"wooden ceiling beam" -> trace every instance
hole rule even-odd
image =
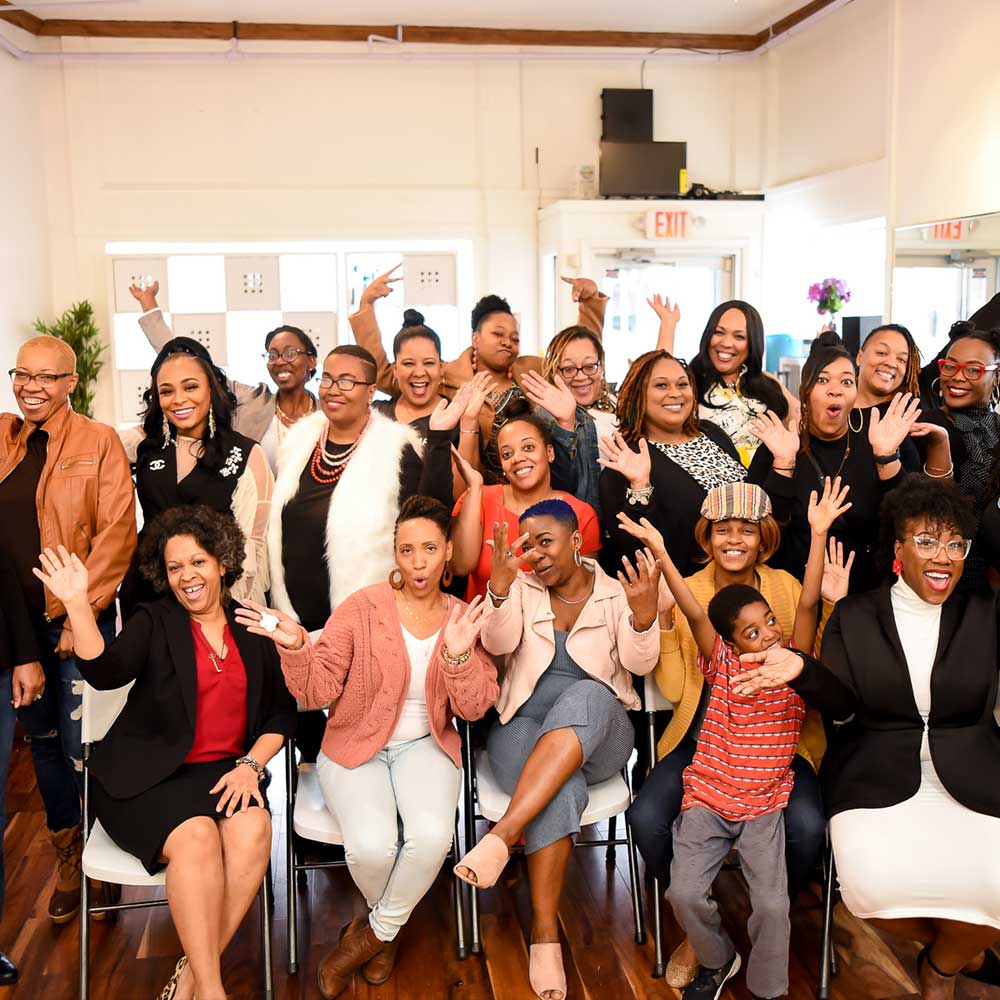
[[[831,5],[836,0],[812,0],[785,17],[775,22],[757,34],[755,49],[770,41],[783,35],[804,21]]]
[[[6,0],[0,0],[0,20],[20,28],[36,36],[44,23],[42,18],[25,11],[15,11],[7,13],[3,13],[2,7],[13,5]]]

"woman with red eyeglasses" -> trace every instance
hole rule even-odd
[[[995,409],[1000,399],[1000,330],[987,331],[979,329],[970,321],[962,321],[952,326],[947,354],[938,360],[939,377],[933,384],[941,409],[925,418],[946,427],[949,433],[954,477],[961,491],[972,503],[977,519],[981,519],[997,492],[994,486],[994,454],[1000,441],[1000,417]],[[993,547],[976,543],[967,559],[962,580],[963,589],[981,586],[987,581],[987,559],[984,553]]]

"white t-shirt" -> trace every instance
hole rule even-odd
[[[402,632],[410,665],[410,676],[409,685],[399,719],[387,745],[391,746],[425,737],[431,732],[426,699],[426,675],[431,656],[437,643],[440,630],[423,640],[413,636],[403,625]]]

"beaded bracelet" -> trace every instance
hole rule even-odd
[[[630,487],[626,488],[626,496],[628,503],[632,506],[639,504],[648,505],[654,491],[654,487],[650,485],[645,488],[637,490],[635,490]]]
[[[493,601],[495,606],[497,606],[509,600],[510,595],[499,596],[494,593],[488,580],[486,587],[486,594],[489,599]]]
[[[451,666],[459,666],[467,662],[471,655],[471,648],[466,650],[465,652],[456,657],[450,654],[446,646],[442,646],[441,655],[444,662]]]

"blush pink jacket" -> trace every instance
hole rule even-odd
[[[352,769],[368,761],[389,742],[400,716],[409,686],[411,670],[393,590],[387,582],[364,587],[340,604],[332,614],[315,644],[307,636],[304,648],[293,651],[280,649],[281,664],[288,689],[305,709],[329,708],[329,717],[321,748],[329,759],[342,766]],[[442,660],[443,627],[427,669],[425,691],[432,736],[457,767],[461,767],[461,739],[451,720],[456,716],[470,720],[478,719],[495,703],[498,694],[497,673],[492,659],[477,642],[468,661],[457,667],[450,666]],[[456,604],[465,607],[457,598],[449,599],[448,615]]]
[[[584,558],[584,563],[595,575],[593,594],[582,609],[567,639],[566,651],[584,671],[611,688],[626,709],[638,709],[641,705],[630,675],[647,675],[657,666],[661,647],[657,618],[645,632],[636,632],[631,625],[631,612],[622,585],[606,574],[594,560]],[[535,575],[519,571],[508,599],[497,608],[487,598],[481,640],[487,651],[495,655],[507,654],[497,707],[502,724],[508,722],[527,700],[555,655],[554,616],[548,590]]]

